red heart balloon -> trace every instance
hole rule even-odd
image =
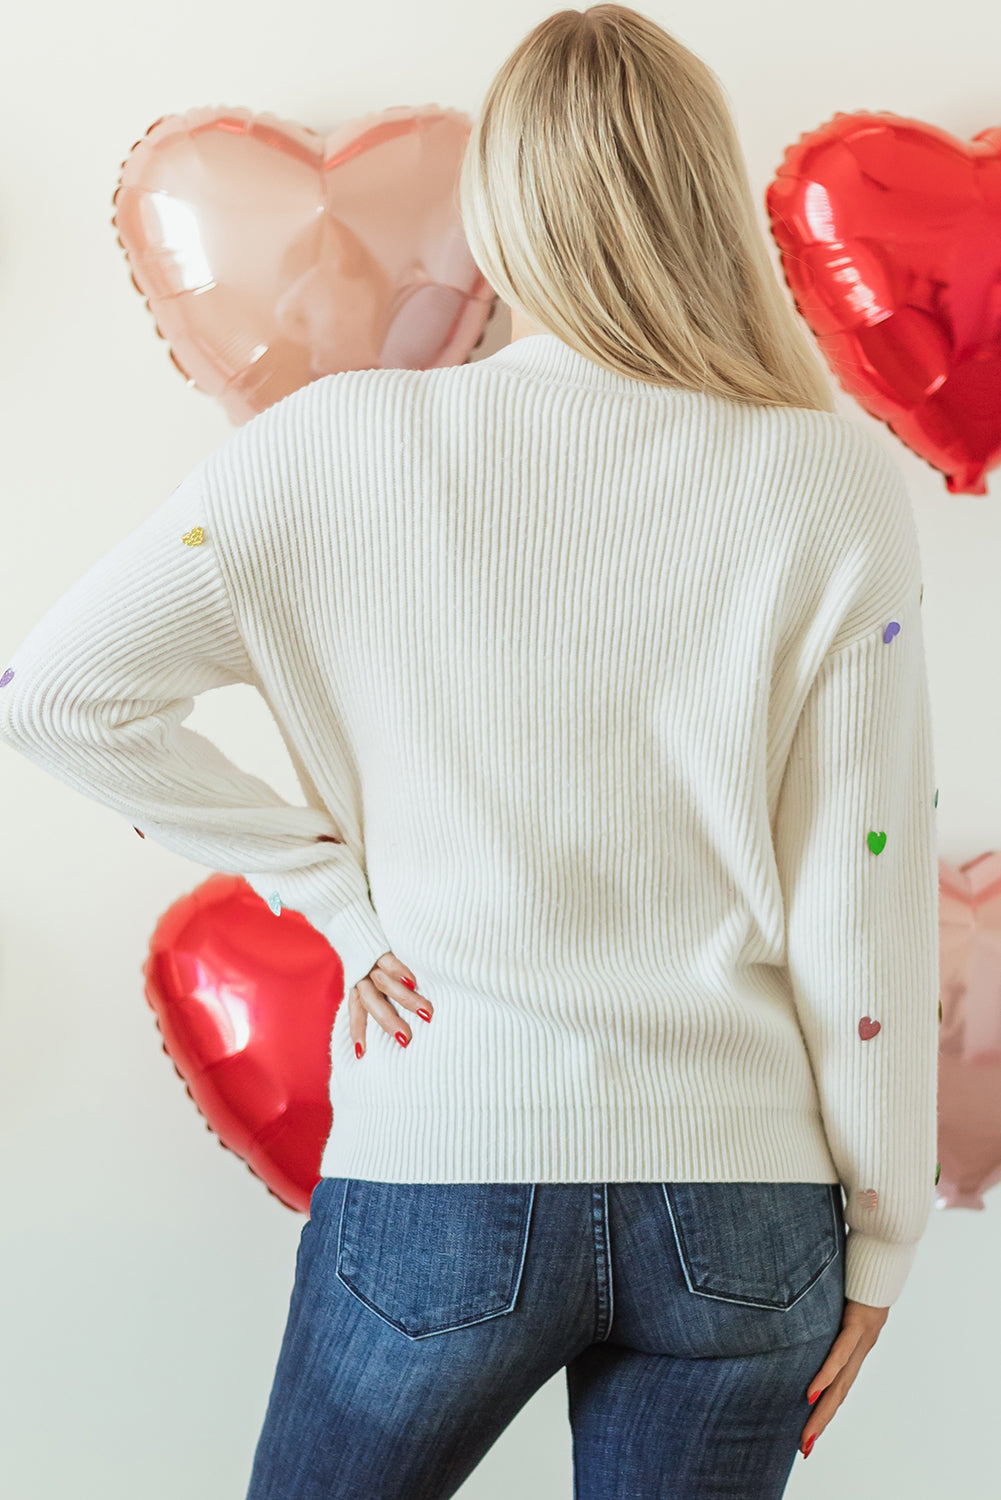
[[[344,985],[341,960],[326,939],[298,912],[282,909],[278,917],[240,876],[215,874],[168,909],[155,928],[143,969],[146,999],[154,1012],[164,1047],[194,1102],[222,1144],[237,1154],[285,1205],[306,1213],[333,1118],[329,1099],[330,1037]]]
[[[233,421],[239,424],[315,378],[347,369],[385,367],[420,369],[464,363],[481,338],[497,297],[472,259],[458,211],[457,178],[472,122],[463,112],[430,106],[390,108],[342,126],[325,137],[297,124],[244,109],[208,107],[159,118],[122,164],[112,222],[130,263],[133,283],[145,297],[176,366],[200,389],[218,398]]]
[[[787,285],[841,386],[921,457],[944,473],[951,493],[986,494],[985,473],[1001,460],[1001,128],[987,129],[966,142],[934,126],[888,112],[842,112],[789,147],[765,198]]]

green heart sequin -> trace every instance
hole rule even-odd
[[[885,831],[878,832],[870,831],[867,836],[867,842],[870,849],[873,853],[878,855],[882,850],[886,842],[886,835]]]

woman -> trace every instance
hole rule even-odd
[[[793,1462],[834,1417],[903,1286],[934,1199],[938,964],[934,789],[916,532],[900,473],[863,426],[836,416],[825,376],[771,268],[725,99],[707,66],[636,11],[604,4],[550,15],[512,52],[490,87],[462,167],[461,205],[474,258],[513,313],[513,341],[494,355],[455,369],[353,371],[315,381],[245,424],[61,602],[18,651],[1,694],[5,738],[163,843],[305,914],[342,956],[347,996],[331,1035],[333,1124],[299,1251],[288,1319],[247,1500],[436,1500],[453,1494],[535,1390],[566,1369],[577,1498],[781,1496]],[[281,726],[308,802],[295,809],[180,724],[197,693],[232,682],[255,683]]]

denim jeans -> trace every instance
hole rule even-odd
[[[246,1500],[441,1500],[453,1496],[531,1395],[565,1367],[575,1500],[769,1500],[783,1494],[810,1409],[806,1393],[840,1329],[844,1303],[844,1226],[840,1185],[798,1182],[405,1184],[323,1177],[315,1188],[299,1244],[288,1318]]]

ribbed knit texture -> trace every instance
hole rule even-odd
[[[366,1056],[355,1059],[345,1001],[332,1031],[332,1125],[321,1173],[389,1181],[841,1181],[847,1197],[846,1296],[885,1307],[899,1296],[934,1202],[939,973],[935,782],[920,604],[922,562],[902,474],[865,429],[829,412],[758,406],[612,374],[549,334],[523,337],[490,357],[458,368],[342,372],[313,381],[235,431],[159,508],[76,582],[9,659],[0,697],[1,738],[67,784],[119,812],[148,837],[303,913],[343,958],[346,992],[390,949],[414,971],[435,1012],[405,1050],[369,1015]],[[198,693],[237,682],[254,683],[275,715],[306,802],[294,807],[183,724]],[[859,1036],[863,1016],[881,1023],[876,1036]]]

